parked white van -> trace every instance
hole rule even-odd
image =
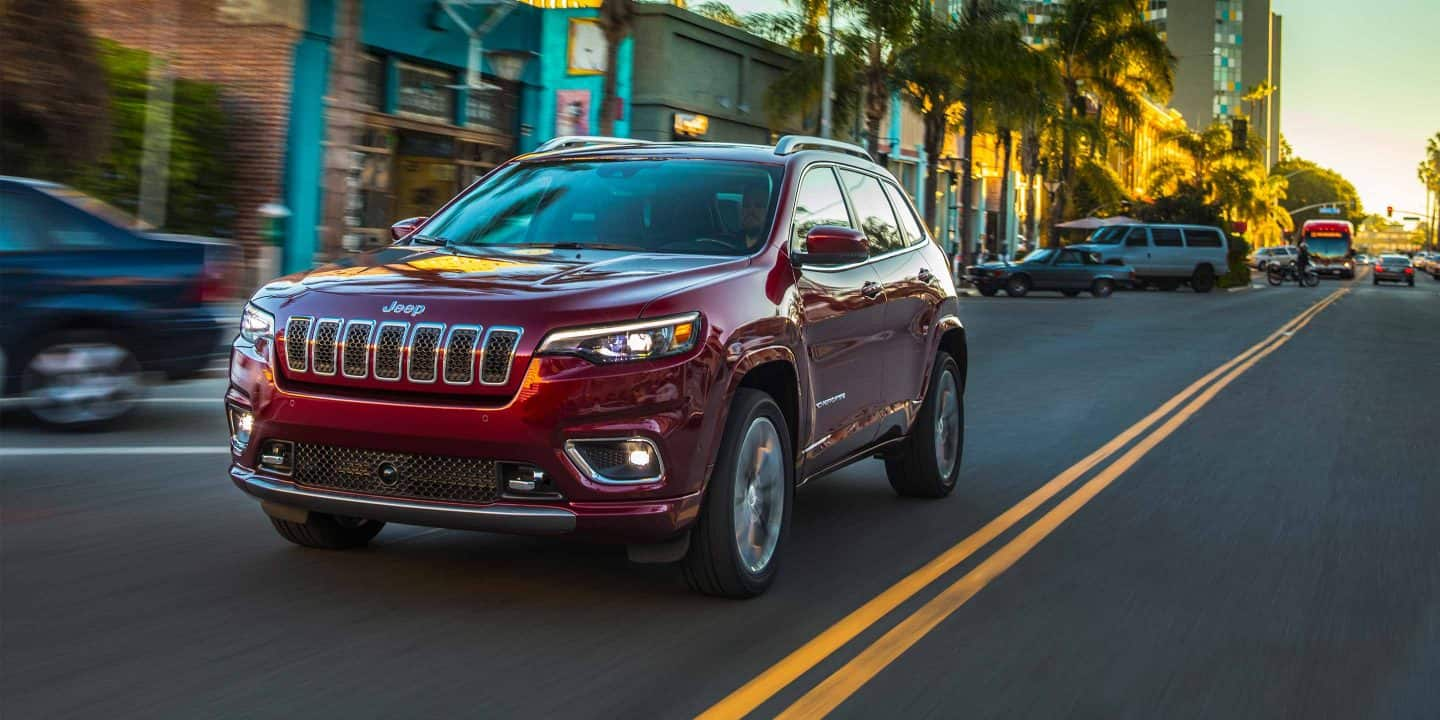
[[[1072,247],[1098,254],[1103,262],[1119,262],[1129,265],[1135,270],[1137,281],[1154,285],[1164,290],[1172,290],[1187,282],[1196,292],[1205,293],[1213,289],[1217,278],[1228,270],[1228,238],[1220,228],[1209,226],[1166,224],[1131,224],[1106,226],[1097,230],[1086,242]]]

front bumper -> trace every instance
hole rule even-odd
[[[575,534],[601,539],[638,542],[663,540],[676,536],[692,523],[699,511],[702,493],[666,500],[629,502],[569,503],[550,505],[502,502],[486,505],[470,505],[362,495],[305,487],[288,480],[232,465],[229,475],[238,488],[260,501],[302,510],[404,524],[462,530],[531,535],[556,535]]]

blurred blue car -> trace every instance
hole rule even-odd
[[[156,236],[132,228],[120,211],[60,184],[0,176],[0,381],[0,394],[6,407],[22,405],[45,424],[66,427],[90,427],[114,421],[134,409],[149,373],[177,379],[194,375],[215,361],[223,327],[206,303],[222,290],[221,259],[227,248],[221,244]]]

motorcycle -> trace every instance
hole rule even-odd
[[[1319,274],[1312,268],[1307,266],[1302,274],[1298,272],[1295,264],[1288,263],[1283,265],[1271,265],[1267,270],[1267,281],[1272,286],[1281,286],[1286,280],[1293,280],[1305,287],[1316,287],[1319,283]]]

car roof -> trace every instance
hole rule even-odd
[[[775,146],[735,143],[697,142],[648,142],[632,144],[601,144],[568,147],[542,152],[533,152],[516,157],[513,162],[523,163],[559,159],[577,159],[596,158],[615,159],[632,158],[636,159],[660,157],[685,159],[737,161],[773,166],[806,165],[819,160],[847,165],[893,178],[891,174],[878,164],[847,153],[822,149],[801,149],[785,154],[777,154]]]
[[[0,175],[0,184],[13,184],[39,188],[60,188],[65,186],[58,183],[44,180],[11,176]]]

